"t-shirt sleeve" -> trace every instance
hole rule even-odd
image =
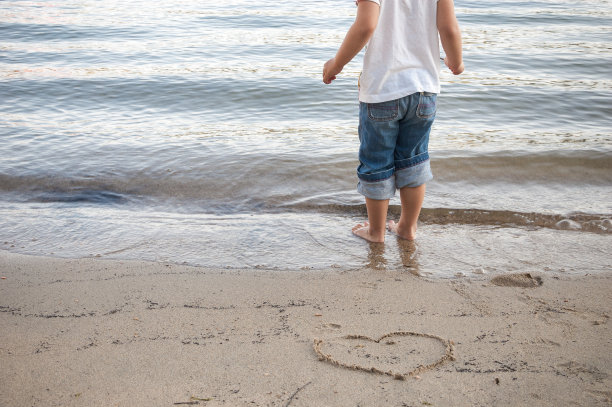
[[[356,0],[355,2],[356,6],[360,1],[368,1],[373,2],[379,5],[380,7],[380,0]]]

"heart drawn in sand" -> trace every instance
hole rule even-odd
[[[349,335],[330,340],[314,339],[314,350],[320,360],[345,368],[390,376],[400,380],[405,380],[409,377],[414,377],[423,372],[439,366],[446,362],[455,360],[453,342],[431,334],[402,331],[386,333],[377,339],[361,335]],[[436,348],[440,342],[444,347],[444,353],[440,358],[435,359]],[[428,363],[418,363],[424,359],[428,359]]]

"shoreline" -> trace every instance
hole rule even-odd
[[[354,406],[358,405],[511,406],[608,406],[612,401],[612,334],[609,321],[612,310],[612,271],[594,274],[514,273],[494,282],[495,276],[480,276],[476,279],[425,279],[400,270],[355,269],[297,270],[230,270],[128,260],[72,259],[29,256],[0,251],[0,302],[0,406],[147,406],[151,405],[252,406]],[[434,366],[400,380],[386,375],[345,368],[350,365],[402,375],[429,364]],[[318,340],[322,352],[340,363],[320,360],[314,348]],[[453,345],[453,357],[437,363],[446,353],[444,341]]]
[[[409,268],[411,272],[430,278],[452,278],[529,272],[550,275],[598,273],[612,269],[609,247],[612,235],[575,230],[575,222],[569,219],[559,221],[567,230],[551,229],[534,226],[510,227],[495,224],[485,225],[419,223],[418,241],[409,242],[388,233],[384,246],[368,244],[351,233],[351,227],[364,221],[364,217],[345,217],[312,214],[258,215],[216,218],[168,217],[159,214],[147,220],[133,217],[144,215],[127,211],[99,216],[93,207],[87,209],[91,215],[66,229],[63,223],[43,221],[56,216],[52,213],[25,212],[16,217],[6,214],[10,221],[0,247],[13,253],[69,259],[80,258],[156,261],[215,269],[308,270],[352,270],[367,267],[400,271]]]

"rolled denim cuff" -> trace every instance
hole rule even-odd
[[[417,155],[407,159],[399,160],[395,160],[394,165],[395,163],[395,171],[398,171],[402,169],[415,166],[429,160],[428,150]]]
[[[433,175],[431,171],[430,160],[428,159],[415,165],[397,170],[395,173],[395,184],[398,189],[405,187],[417,187],[433,179]]]
[[[376,200],[384,200],[391,199],[395,194],[395,180],[393,176],[383,180],[370,182],[360,179],[357,188],[358,192],[368,198]]]
[[[395,170],[394,169],[392,164],[387,168],[373,173],[368,171],[367,167],[361,163],[357,170],[357,174],[359,179],[369,182],[374,182],[383,181],[393,176]]]

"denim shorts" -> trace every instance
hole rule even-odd
[[[421,92],[409,95],[399,99],[378,103],[368,103],[360,102],[359,125],[359,135],[360,143],[359,156],[360,164],[357,170],[359,180],[358,192],[371,199],[382,200],[393,198],[396,189],[420,186],[433,178],[430,167],[428,149],[429,135],[436,111],[436,93]]]

